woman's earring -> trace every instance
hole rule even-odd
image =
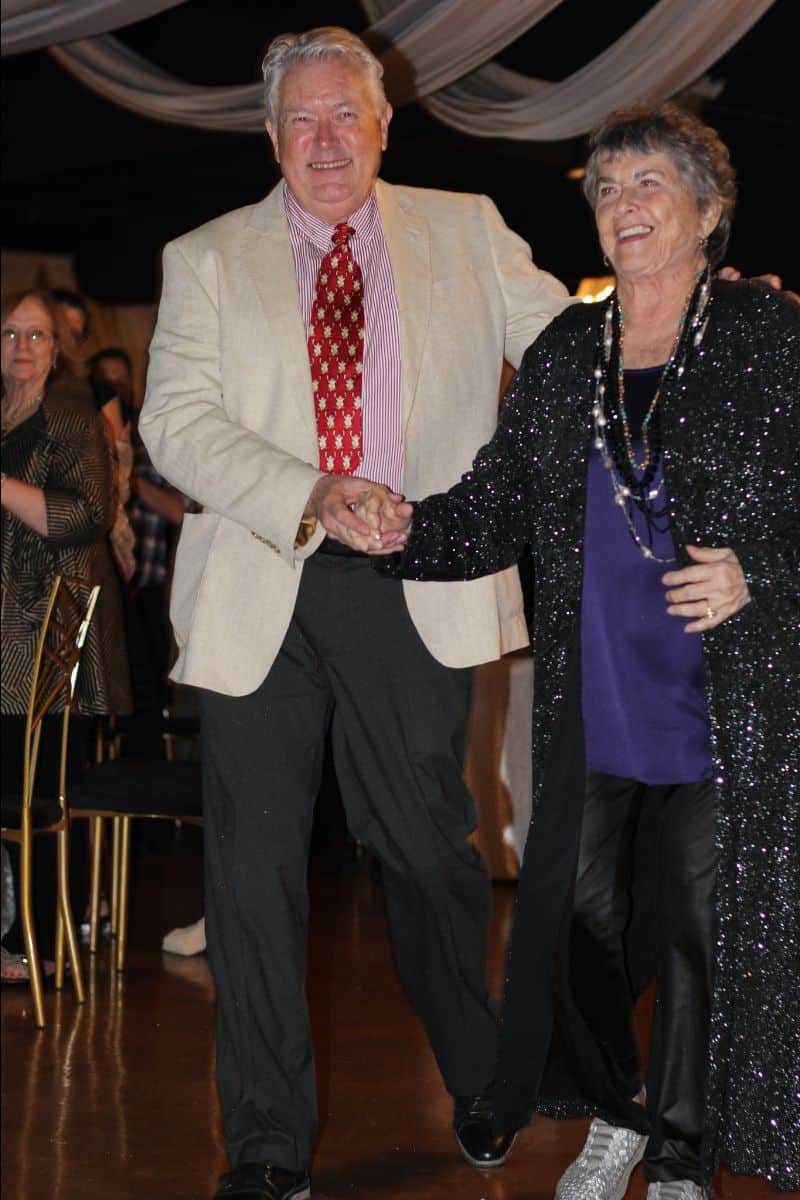
[[[604,266],[608,267],[611,265],[607,255],[603,254],[603,262]]]

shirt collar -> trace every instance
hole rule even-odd
[[[304,236],[315,246],[325,253],[331,248],[332,237],[335,226],[320,219],[305,210],[284,181],[284,204],[289,225]],[[379,228],[379,214],[374,188],[358,210],[348,217],[348,222],[355,231],[355,239],[367,244],[374,236]]]

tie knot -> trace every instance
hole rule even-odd
[[[342,249],[346,247],[349,239],[356,231],[351,226],[344,222],[336,225],[332,237],[332,241],[335,246]]]

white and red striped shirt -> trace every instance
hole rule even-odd
[[[364,351],[362,381],[362,455],[357,474],[380,483],[398,492],[403,491],[404,451],[402,437],[402,372],[398,310],[395,284],[375,196],[373,191],[362,206],[347,221],[356,230],[349,243],[353,255],[361,268],[364,288]],[[294,260],[304,326],[308,331],[314,290],[321,261],[330,248],[334,227],[308,213],[284,183],[284,200]],[[314,411],[313,395],[309,392],[309,407]]]

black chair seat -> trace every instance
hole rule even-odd
[[[162,726],[163,732],[178,738],[200,738],[200,723],[197,717],[168,716],[163,719]]]
[[[36,830],[46,828],[57,823],[61,817],[61,810],[57,797],[44,797],[36,795],[32,810],[33,826]],[[3,828],[12,829],[17,829],[21,828],[22,793],[7,793],[3,792],[0,807],[0,824]]]
[[[202,816],[201,775],[200,764],[195,762],[120,758],[90,767],[83,782],[70,788],[70,807],[75,810],[107,811],[133,814],[149,814],[180,817],[198,817]]]

